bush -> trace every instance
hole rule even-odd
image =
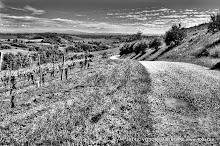
[[[149,47],[150,48],[155,48],[157,51],[160,45],[161,47],[162,44],[160,39],[158,38],[153,39],[151,42],[150,40]]]
[[[148,42],[147,42],[143,40],[141,41],[136,42],[133,46],[133,51],[135,54],[144,53],[147,47],[148,49],[149,45]]]
[[[214,58],[220,58],[220,49],[216,47],[216,48],[210,50],[209,55]]]
[[[205,56],[207,56],[205,57],[209,56],[209,52],[207,51],[206,47],[202,47],[198,49],[193,52],[192,51],[192,55],[198,58]]]
[[[214,34],[215,33],[220,31],[220,13],[216,13],[218,14],[213,14],[210,16],[211,18],[210,22],[208,26],[208,32],[210,32]]]
[[[212,48],[220,44],[220,38],[217,39],[213,42],[209,44],[206,45],[206,48]]]
[[[140,40],[142,41],[131,42],[133,43],[127,43],[122,46],[124,47],[121,47],[120,52],[120,54],[121,56],[125,54],[136,53],[134,54],[144,53],[146,49],[146,47],[147,49],[149,45],[147,44],[150,43],[144,40]]]
[[[167,46],[174,46],[172,47],[179,45],[184,38],[185,37],[185,33],[183,29],[179,23],[179,25],[178,27],[175,23],[170,30],[166,32],[165,37],[164,35],[164,40]]]
[[[133,46],[135,43],[136,42],[132,43],[127,43],[123,45],[120,49],[120,56],[125,55],[123,54],[128,54],[133,52]]]
[[[103,52],[102,54],[102,58],[105,59],[108,57],[107,52]]]
[[[11,46],[9,45],[2,45],[1,48],[1,50],[4,50],[11,49]]]
[[[126,42],[131,42],[139,40],[143,39],[142,38],[142,32],[139,31],[135,34],[134,34],[127,39]]]

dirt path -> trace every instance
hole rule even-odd
[[[147,70],[150,74],[152,81],[152,90],[151,94],[149,98],[151,104],[153,117],[156,122],[155,127],[156,131],[160,137],[166,136],[177,137],[181,138],[185,136],[189,139],[194,139],[200,136],[207,138],[212,137],[218,137],[220,130],[218,114],[219,114],[220,83],[220,73],[217,71],[212,71],[205,67],[200,66],[186,63],[170,62],[158,61],[154,62],[150,61],[139,61]]]
[[[152,89],[150,94],[148,98],[150,102],[150,106],[152,111],[152,118],[155,122],[153,124],[155,128],[155,132],[158,137],[167,137],[178,138],[181,139],[171,143],[179,145],[181,140],[188,140],[190,146],[193,139],[198,143],[198,137],[208,138],[212,137],[218,139],[220,132],[220,120],[219,116],[220,112],[220,71],[214,71],[208,69],[208,68],[192,64],[179,62],[151,61],[139,61],[146,69],[149,73],[152,81]],[[216,143],[211,140],[204,139],[208,141],[202,141],[210,144]],[[117,56],[114,56],[109,59],[117,59]],[[168,143],[164,141],[161,142],[165,145]]]

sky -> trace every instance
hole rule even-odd
[[[180,23],[185,27],[189,27],[208,22],[210,18],[210,14],[218,12],[220,7],[220,0],[0,0],[0,32],[4,33],[29,32],[29,33],[36,32],[50,32],[73,33],[127,33],[131,34],[140,31],[146,34],[163,34],[174,24]]]

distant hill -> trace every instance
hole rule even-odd
[[[64,42],[66,43],[76,40],[80,40],[84,39],[77,36],[71,34],[67,34],[51,33],[19,33],[11,34],[7,33],[9,34],[0,34],[0,39],[14,39],[18,38],[23,39],[32,39],[30,40],[37,39],[43,39],[43,42],[45,42],[53,44],[59,44]]]

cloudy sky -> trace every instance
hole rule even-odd
[[[78,32],[101,33],[136,33],[137,31],[141,31],[146,34],[163,34],[173,23],[182,23],[183,26],[188,27],[210,21],[209,20],[210,13],[217,12],[220,7],[220,0],[0,0],[0,32],[62,32],[71,33]]]

